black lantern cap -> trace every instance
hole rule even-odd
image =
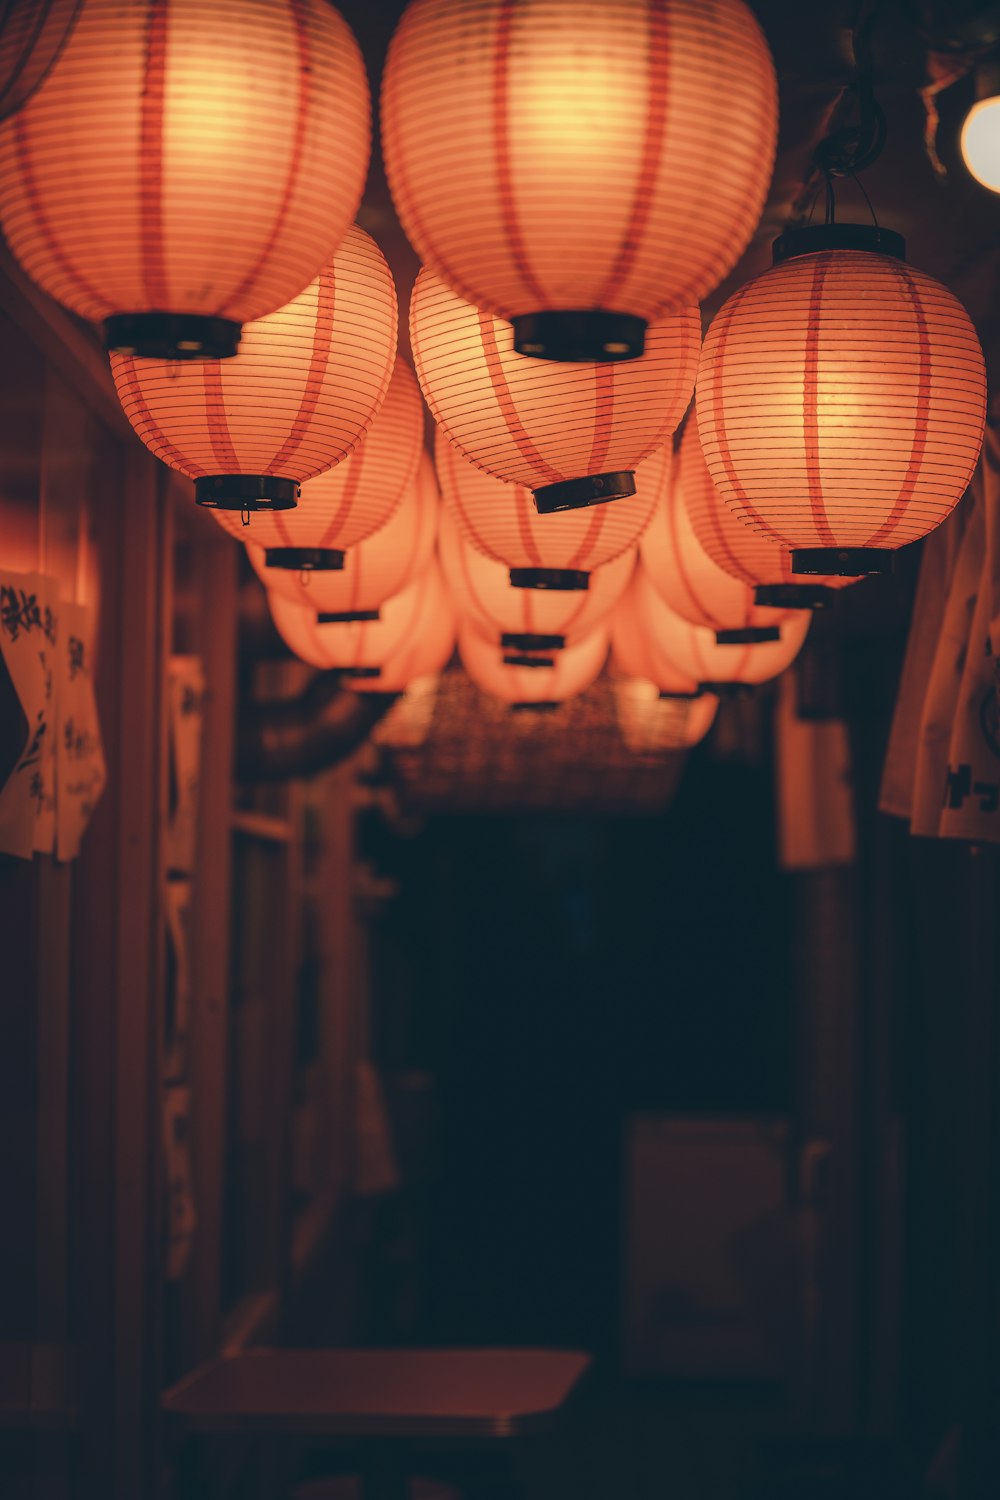
[[[559,708],[562,704],[556,700],[540,700],[536,701],[515,702],[510,704],[511,712],[550,712]]]
[[[548,514],[583,508],[631,496],[636,493],[634,473],[629,470],[584,476],[543,486],[532,491],[538,514]]]
[[[317,616],[317,624],[361,623],[376,622],[380,620],[380,612],[378,608],[368,610],[344,611],[318,611]]]
[[[237,354],[241,338],[241,324],[227,319],[186,314],[147,312],[146,313],[113,315],[104,321],[106,351],[144,358],[154,358],[178,361],[231,358]]]
[[[536,655],[517,652],[508,652],[503,655],[503,662],[505,666],[530,668],[534,669],[541,668],[551,668],[555,666],[555,660],[552,656]]]
[[[760,606],[796,610],[816,610],[829,607],[833,602],[836,591],[826,585],[813,584],[782,583],[778,584],[757,585],[754,591],[754,603]]]
[[[636,316],[597,309],[587,310],[553,310],[520,315],[512,319],[514,349],[518,354],[561,362],[615,362],[634,359],[643,356],[646,320]]]
[[[854,577],[868,575],[892,573],[894,553],[890,550],[870,547],[838,548],[827,548],[793,549],[791,555],[792,571],[796,573]]]
[[[506,649],[524,652],[539,651],[557,651],[565,648],[565,636],[558,634],[545,634],[526,632],[504,632],[501,636],[501,646]]]
[[[720,645],[752,645],[776,642],[781,639],[779,626],[759,626],[717,630],[715,634],[716,643]]]
[[[337,668],[341,676],[358,680],[374,680],[381,676],[381,668],[377,666],[365,666],[358,665]]]
[[[345,555],[343,551],[336,549],[296,547],[265,548],[265,562],[267,567],[286,570],[309,571],[339,571],[343,569]]]
[[[589,572],[580,570],[538,567],[510,568],[509,575],[511,586],[517,588],[527,588],[552,591],[583,591],[589,589]]]
[[[773,242],[772,253],[774,265],[799,256],[830,250],[857,250],[886,255],[905,260],[905,238],[897,232],[874,225],[845,223],[811,225],[787,230]]]
[[[232,511],[285,510],[296,508],[300,495],[299,481],[267,475],[220,474],[197,477],[195,484],[195,497],[198,504],[206,507]]]
[[[684,692],[661,690],[658,695],[659,701],[694,701],[704,695],[705,689],[705,684],[700,684],[696,691],[688,692]]]
[[[752,696],[755,684],[732,681],[704,681],[698,684],[701,690],[721,698],[732,700]]]

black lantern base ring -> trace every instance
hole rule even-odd
[[[796,573],[854,577],[868,575],[886,574],[893,572],[893,551],[869,547],[849,548],[825,548],[793,549],[791,555],[792,572]]]
[[[265,548],[265,564],[269,568],[286,570],[328,572],[343,570],[345,556],[344,552],[338,549],[297,547]]]
[[[597,309],[585,310],[553,310],[516,316],[512,320],[514,351],[521,355],[561,362],[615,362],[634,359],[643,356],[646,320],[637,316]]]
[[[562,650],[565,646],[565,636],[558,634],[545,634],[526,632],[504,632],[501,636],[501,646],[506,650],[522,652],[541,652]]]
[[[732,681],[704,681],[699,684],[700,690],[723,699],[733,700],[752,696],[755,684]]]
[[[783,584],[757,585],[754,592],[754,603],[759,606],[793,610],[816,610],[830,607],[835,597],[835,590],[825,585],[782,583]]]
[[[717,630],[715,634],[716,643],[720,645],[756,645],[776,642],[780,640],[780,628],[776,626],[760,626]]]
[[[695,701],[704,695],[704,687],[700,686],[696,691],[689,692],[685,692],[661,690],[658,695],[659,701]]]
[[[589,572],[580,570],[536,567],[511,568],[509,574],[511,586],[517,588],[570,592],[571,591],[586,591],[589,587]]]
[[[342,677],[357,680],[373,680],[381,677],[381,668],[377,666],[367,666],[357,665],[342,667],[337,669]]]
[[[512,702],[510,706],[512,712],[550,712],[559,708],[562,704],[557,700],[541,700],[537,701]]]
[[[241,324],[224,318],[156,312],[113,315],[104,321],[106,351],[141,357],[178,361],[231,358],[237,354],[241,338]]]
[[[549,514],[583,508],[631,496],[636,493],[634,474],[631,470],[610,473],[596,474],[554,483],[536,489],[532,492],[538,514]]]
[[[380,612],[379,609],[344,611],[318,611],[317,620],[318,625],[331,624],[362,623],[376,622],[380,620]]]
[[[296,508],[300,495],[299,481],[267,475],[219,474],[198,477],[195,482],[195,499],[199,505],[220,510],[252,512],[258,510],[280,511]]]
[[[513,652],[506,652],[503,656],[503,663],[507,666],[533,669],[544,668],[553,668],[555,664],[555,658],[551,656]]]

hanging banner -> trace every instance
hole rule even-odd
[[[11,739],[16,753],[7,758],[7,774],[0,790],[0,852],[29,859],[34,851],[52,851],[55,834],[55,753],[54,690],[58,625],[54,604],[56,584],[36,574],[0,573],[0,652],[20,717]]]
[[[165,837],[167,870],[173,874],[189,875],[193,871],[195,859],[201,760],[201,746],[205,682],[203,666],[199,657],[178,654],[170,659],[168,671],[170,754],[170,787],[169,810]]]
[[[92,613],[83,605],[63,603],[60,607],[56,681],[57,731],[55,738],[56,766],[56,851],[58,860],[67,861],[77,857],[84,832],[106,784],[107,774],[96,704],[93,671],[94,653]]]

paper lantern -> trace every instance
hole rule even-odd
[[[417,376],[434,418],[467,458],[495,477],[531,488],[539,512],[546,513],[601,503],[634,493],[634,471],[637,463],[668,440],[681,419],[693,389],[700,343],[700,315],[694,306],[662,319],[648,329],[644,358],[621,366],[520,359],[514,350],[510,326],[462,299],[425,267],[417,277],[410,305],[410,330]]]
[[[424,410],[415,378],[405,362],[397,358],[383,404],[351,455],[305,484],[298,506],[292,511],[266,511],[242,517],[230,511],[217,511],[216,520],[232,535],[265,551],[268,569],[275,586],[281,589],[280,572],[341,570],[345,564],[345,549],[352,549],[384,528],[408,490],[412,492],[423,447]],[[410,541],[396,529],[384,543],[387,558],[409,548]],[[405,580],[405,574],[380,597],[396,591]],[[292,583],[283,589],[291,598],[296,592]]]
[[[379,683],[379,690],[383,690],[382,669],[406,643],[414,639],[419,628],[426,625],[429,610],[439,609],[451,619],[451,607],[436,563],[432,563],[420,577],[382,604],[378,621],[357,621],[327,620],[324,615],[273,592],[268,597],[272,619],[285,644],[300,659],[321,670],[337,670],[347,677]]]
[[[994,192],[1000,192],[1000,98],[993,92],[990,96],[979,99],[971,108],[963,124],[960,139],[962,155],[968,170],[979,183]]]
[[[609,505],[539,516],[528,490],[493,478],[466,460],[438,427],[435,436],[435,458],[445,506],[463,538],[478,552],[508,567],[512,585],[519,588],[577,591],[588,588],[591,571],[634,549],[635,544],[649,520],[655,503],[657,468],[666,462],[665,449],[650,456],[636,470],[637,494]]]
[[[416,0],[406,11],[388,50],[382,93],[383,150],[389,184],[403,226],[423,262],[467,299],[512,322],[519,353],[559,359],[627,359],[642,354],[644,324],[700,301],[732,268],[754,231],[765,201],[774,155],[778,96],[771,57],[759,26],[743,0],[615,0]]]
[[[340,462],[355,448],[383,402],[393,368],[397,332],[395,288],[387,264],[373,239],[353,225],[332,260],[306,289],[280,310],[245,327],[239,359],[185,364],[112,354],[112,371],[125,414],[146,446],[168,465],[194,480],[198,504],[240,511],[291,509],[297,504],[301,483]]]
[[[696,422],[691,414],[680,447],[680,480],[685,510],[700,545],[717,566],[752,589],[755,604],[784,609],[816,609],[831,604],[835,591],[857,582],[857,577],[832,575],[806,576],[793,573],[790,549],[766,535],[750,528],[727,506],[715,486],[704,459]]]
[[[791,612],[781,626],[779,641],[757,644],[719,644],[713,631],[685,620],[667,605],[644,569],[636,570],[631,588],[639,627],[674,670],[697,682],[703,690],[724,694],[736,693],[775,677],[791,663],[804,641],[811,619],[810,612]]]
[[[672,660],[656,636],[639,616],[637,605],[637,579],[635,575],[614,609],[610,622],[610,636],[613,668],[618,676],[652,682],[661,698],[683,700],[698,698],[703,693],[697,671],[684,671]]]
[[[328,0],[130,0],[85,0],[71,36],[41,89],[0,131],[0,220],[13,253],[30,276],[58,301],[85,318],[104,321],[108,348],[171,359],[231,356],[239,345],[241,324],[271,313],[304,290],[342,240],[362,197],[370,146],[370,105],[364,64],[352,32]]]
[[[686,620],[714,631],[719,643],[750,644],[777,640],[783,613],[779,610],[755,606],[753,587],[721,569],[701,545],[688,516],[679,454],[671,454],[670,462],[662,467],[656,508],[640,542],[641,562],[666,603]]]
[[[481,691],[508,704],[515,709],[551,709],[584,691],[599,675],[607,656],[609,639],[606,630],[599,627],[576,644],[558,653],[552,659],[544,659],[532,665],[512,665],[505,662],[503,650],[484,637],[467,621],[459,624],[458,647],[462,664],[471,680]]]
[[[435,474],[429,455],[422,451],[413,482],[387,523],[344,555],[343,570],[298,570],[268,564],[269,553],[250,542],[246,547],[250,561],[264,586],[307,608],[329,615],[338,614],[346,620],[378,619],[381,604],[421,574],[430,561],[437,532],[440,503]],[[322,483],[324,476],[309,485]]]
[[[966,489],[979,455],[984,427],[986,387],[982,352],[969,316],[946,287],[905,264],[902,236],[869,226],[823,225],[788,232],[774,243],[774,267],[737,290],[714,319],[705,344],[698,385],[698,425],[707,466],[724,500],[748,524],[792,549],[795,572],[845,574],[886,571],[893,550],[928,533],[946,517]]]
[[[453,518],[444,511],[439,533],[439,551],[445,579],[459,615],[473,623],[510,657],[529,652],[549,653],[560,650],[587,635],[607,616],[627,586],[635,565],[634,549],[593,571],[586,592],[541,591],[511,586],[508,569],[473,549],[460,535]]]
[[[377,677],[351,676],[346,685],[357,691],[412,693],[419,682],[425,684],[445,669],[455,650],[457,621],[454,611],[436,569],[431,569],[420,607],[409,634],[386,658]]]
[[[655,684],[642,678],[618,677],[613,683],[615,709],[619,730],[626,745],[634,754],[657,755],[667,751],[691,748],[705,737],[715,719],[719,699],[714,695],[705,693],[690,701],[665,699]]]
[[[66,43],[81,8],[82,0],[0,0],[0,122],[5,121],[21,108],[44,81]]]
[[[370,737],[372,743],[394,750],[400,749],[407,750],[418,749],[426,743],[432,727],[440,680],[439,675],[427,675],[408,683],[398,700],[372,729]],[[356,682],[347,686],[359,687]]]

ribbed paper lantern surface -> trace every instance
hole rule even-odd
[[[514,322],[520,351],[555,358],[619,359],[641,354],[643,323],[701,300],[734,265],[759,221],[770,179],[776,134],[777,92],[770,54],[756,20],[740,0],[453,0],[416,0],[405,13],[389,48],[382,94],[383,146],[389,184],[404,228],[424,263],[470,301]]]
[[[691,414],[680,447],[680,481],[686,512],[699,543],[717,566],[753,590],[755,603],[783,609],[820,608],[831,602],[834,591],[856,583],[857,577],[829,575],[810,576],[793,573],[790,549],[765,534],[750,528],[728,507],[715,486],[704,459],[696,422]]]
[[[0,0],[0,122],[6,120],[24,105],[45,79],[66,43],[81,8],[82,0]]]
[[[608,615],[627,586],[636,563],[633,550],[591,572],[588,590],[574,592],[537,590],[512,587],[506,567],[476,551],[459,534],[453,518],[444,511],[439,534],[439,551],[445,578],[459,615],[474,623],[482,633],[511,654],[558,651],[584,637]]]
[[[295,568],[268,564],[271,553],[249,541],[246,551],[257,574],[265,586],[304,606],[326,614],[338,613],[350,618],[377,618],[380,605],[423,571],[432,556],[438,523],[439,499],[433,464],[424,451],[415,476],[389,520],[381,528],[345,553],[341,570]],[[309,483],[322,484],[325,476]],[[303,507],[309,497],[306,485]]]
[[[663,468],[656,508],[640,542],[641,562],[667,604],[689,622],[712,629],[721,643],[750,644],[777,639],[782,611],[755,606],[753,587],[721,569],[701,545],[688,515],[680,456],[674,452]],[[690,441],[690,427],[684,441]]]
[[[614,609],[610,622],[610,635],[613,668],[618,676],[652,682],[658,693],[666,699],[693,699],[702,693],[697,673],[682,670],[668,655],[653,632],[649,630],[638,612],[638,579],[633,575],[633,579]]]
[[[300,484],[343,460],[359,442],[384,400],[394,363],[397,331],[395,289],[387,264],[373,239],[353,225],[332,260],[309,286],[283,308],[247,326],[238,359],[184,364],[113,354],[111,365],[122,407],[141,440],[166,464],[196,481],[196,497],[201,504],[234,510],[289,509],[297,503]]]
[[[631,550],[648,523],[654,507],[659,469],[667,460],[665,449],[654,453],[636,469],[636,495],[606,505],[539,516],[528,489],[496,480],[466,460],[438,427],[435,436],[435,457],[445,505],[462,535],[476,550],[509,568],[512,583],[517,587],[571,590],[587,589],[590,572]]]
[[[637,621],[658,655],[676,671],[707,689],[716,691],[733,690],[758,684],[776,676],[788,666],[802,647],[812,615],[806,611],[793,611],[781,626],[779,641],[760,644],[719,644],[713,631],[691,623],[669,608],[642,567],[636,570],[632,585]],[[653,681],[657,681],[657,674],[649,673]]]
[[[599,627],[575,645],[554,655],[551,665],[511,665],[505,662],[503,651],[467,622],[459,625],[458,648],[462,664],[471,680],[482,691],[516,708],[551,708],[583,692],[599,675],[607,656],[608,638],[606,630]]]
[[[386,658],[377,677],[358,676],[350,678],[346,685],[357,691],[390,692],[409,692],[417,683],[425,683],[444,669],[454,652],[456,641],[456,617],[437,570],[430,569],[428,579],[428,587],[423,590],[421,606],[409,634]]]
[[[616,717],[621,735],[629,749],[638,754],[655,755],[666,751],[690,748],[703,739],[714,721],[719,701],[714,695],[706,693],[691,701],[664,699],[655,684],[647,680],[627,677],[616,679],[613,684]]]
[[[301,292],[335,250],[361,201],[370,144],[370,107],[364,65],[354,37],[339,13],[324,0],[85,0],[72,34],[41,89],[0,131],[0,220],[12,250],[30,276],[52,296],[83,317],[105,321],[108,347],[179,359],[235,354],[242,323],[269,314]]]
[[[698,422],[706,463],[723,498],[746,523],[793,549],[795,571],[855,574],[886,569],[891,551],[928,533],[943,520],[963,495],[978,458],[983,434],[986,387],[982,352],[969,316],[946,287],[904,263],[902,237],[866,226],[834,225],[787,232],[776,242],[774,267],[740,288],[721,309],[707,335],[699,377]]]
[[[330,570],[344,567],[344,549],[353,548],[384,527],[414,483],[423,443],[424,410],[415,378],[404,360],[397,360],[381,407],[352,454],[305,485],[295,510],[253,513],[247,518],[224,510],[216,513],[222,527],[243,542],[265,549],[272,574],[283,570]],[[391,551],[397,546],[395,531],[388,544]]]
[[[277,593],[269,593],[268,600],[274,624],[288,648],[303,661],[321,670],[336,670],[360,680],[380,681],[383,667],[401,647],[411,640],[433,603],[450,614],[450,605],[436,564],[431,564],[421,576],[383,604],[378,622],[325,622],[321,614],[292,602]]]
[[[433,417],[462,452],[489,475],[532,489],[538,509],[544,512],[591,505],[633,493],[632,474],[638,462],[666,442],[682,418],[693,388],[700,344],[700,316],[695,306],[663,319],[648,329],[644,358],[622,365],[524,360],[514,350],[510,325],[462,299],[425,268],[417,277],[410,305],[410,328],[416,371]]]

